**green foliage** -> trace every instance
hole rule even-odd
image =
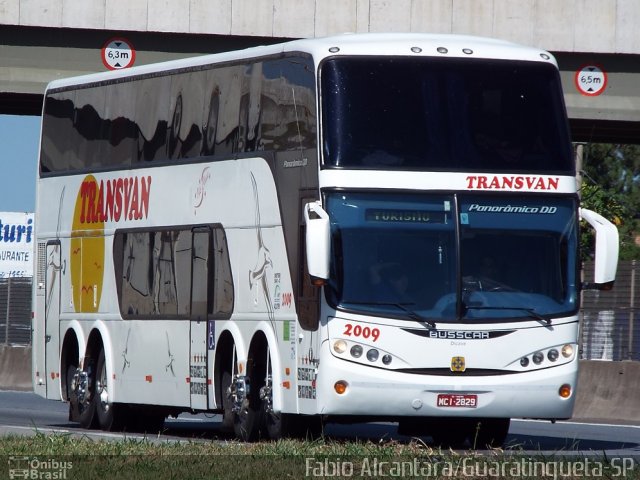
[[[615,463],[602,454],[590,455],[587,464],[584,456],[570,451],[559,457],[541,452],[532,454],[515,445],[507,448],[482,451],[456,451],[430,447],[418,439],[405,443],[384,439],[377,441],[344,441],[323,439],[312,442],[289,440],[248,444],[216,440],[125,439],[96,440],[78,435],[44,435],[39,433],[31,437],[10,435],[0,438],[0,478],[42,478],[164,480],[215,479],[259,480],[310,478],[469,478],[534,479],[540,477],[540,472],[551,471],[565,478],[599,477],[608,478],[619,476],[631,480],[640,480],[640,470],[634,462]],[[559,462],[563,462],[563,470],[559,469]]]
[[[598,213],[614,223],[618,227],[620,238],[620,260],[640,259],[640,247],[634,241],[640,233],[640,166],[640,145],[590,144],[585,147],[583,166],[584,176],[581,191],[582,206]],[[594,246],[593,231],[588,227],[582,229],[581,244],[582,259],[585,260],[592,257]]]

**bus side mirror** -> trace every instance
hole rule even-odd
[[[312,284],[323,284],[323,280],[327,280],[329,276],[330,240],[330,230],[329,217],[318,201],[305,204],[304,215],[306,230],[306,258],[308,271],[312,279]]]
[[[618,261],[619,245],[619,238],[618,231],[615,225],[597,213],[587,209],[580,208],[580,217],[590,224],[594,228],[596,235],[595,269],[594,276],[594,287],[602,290],[606,290],[611,288],[615,279]]]

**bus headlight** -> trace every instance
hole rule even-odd
[[[333,344],[333,348],[336,353],[340,354],[344,353],[347,349],[347,345],[345,341],[343,340],[338,340]]]
[[[524,356],[514,361],[512,365],[517,368],[518,363],[520,369],[530,369],[534,370],[545,367],[562,365],[568,363],[575,354],[575,345],[571,344],[566,344],[563,346],[557,346],[545,348]]]
[[[385,354],[382,358],[382,362],[384,365],[388,365],[391,364],[392,360],[392,356],[388,354]]]
[[[363,350],[362,346],[358,345],[353,345],[350,350],[351,355],[355,358],[358,358],[362,356]]]
[[[368,350],[366,355],[368,360],[372,362],[375,362],[379,357],[379,351],[375,349],[371,349],[369,350]]]

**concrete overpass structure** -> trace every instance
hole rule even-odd
[[[39,114],[44,85],[52,79],[106,70],[100,54],[107,41],[115,37],[127,39],[135,49],[135,65],[298,38],[353,32],[411,31],[489,36],[540,47],[554,53],[560,65],[574,141],[612,141],[624,143],[640,143],[640,4],[637,0],[66,0],[0,0],[0,113]],[[598,95],[588,92],[587,85],[576,85],[576,76],[585,65],[601,69],[590,77]]]

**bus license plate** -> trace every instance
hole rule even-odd
[[[452,407],[473,408],[477,408],[477,395],[473,394],[439,394],[437,397],[437,407]]]

